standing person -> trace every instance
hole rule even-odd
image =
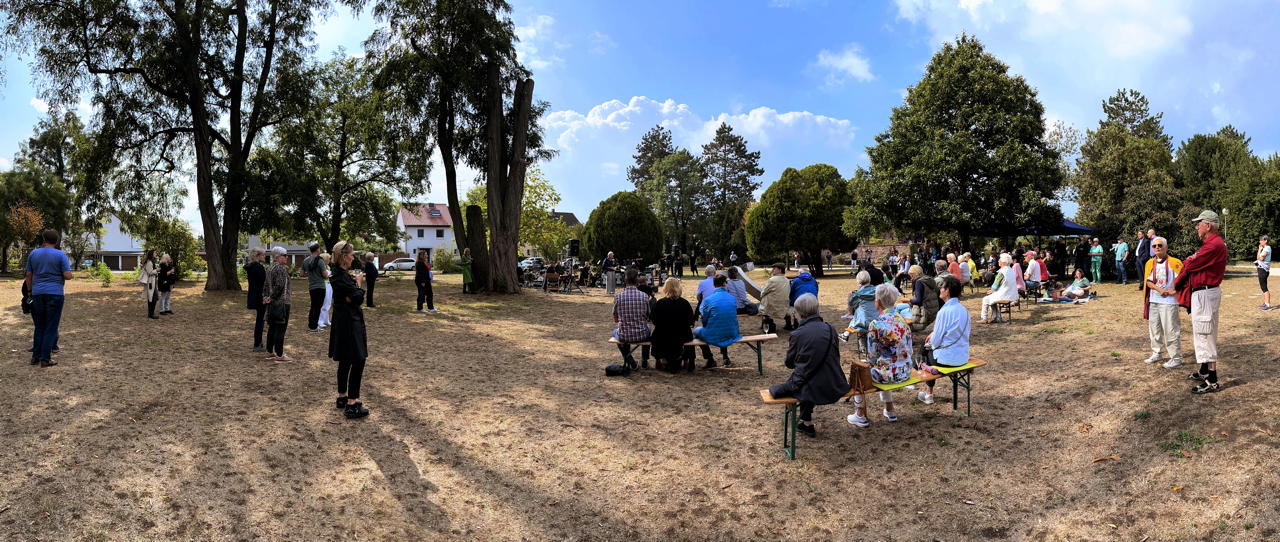
[[[1078,269],[1087,273],[1089,266],[1090,259],[1089,255],[1090,245],[1084,237],[1081,237],[1073,252],[1074,259],[1073,276],[1074,270]]]
[[[736,266],[737,264],[738,257],[734,251],[731,251],[729,258],[730,266]]]
[[[674,257],[675,275],[683,279],[684,275],[685,257],[682,253],[676,253]]]
[[[617,280],[616,276],[618,265],[618,261],[614,258],[614,254],[611,250],[601,262],[601,266],[604,274],[606,290],[606,294],[611,295],[615,294]]]
[[[681,281],[669,277],[660,289],[661,298],[651,305],[650,319],[653,323],[653,329],[650,338],[653,356],[658,367],[673,373],[678,372],[682,364],[689,372],[694,369],[694,349],[683,345],[693,339],[692,328],[696,320],[692,307],[682,295]]]
[[[800,256],[798,252],[793,253],[794,267],[798,269],[799,269],[801,264]]]
[[[145,254],[143,263],[138,270],[138,280],[142,285],[142,297],[147,304],[148,318],[155,319],[160,319],[155,313],[156,306],[159,296],[158,288],[159,282],[159,272],[157,266],[156,255],[154,250],[147,250]]]
[[[337,407],[344,409],[344,416],[349,419],[363,418],[369,414],[369,410],[363,406],[360,400],[360,388],[366,360],[368,356],[366,328],[361,305],[367,294],[361,289],[361,278],[354,248],[343,240],[334,245],[334,265],[329,279],[335,300],[332,331],[330,335],[328,356],[337,363]]]
[[[728,355],[727,347],[741,339],[738,323],[734,297],[726,291],[727,276],[723,275],[716,275],[712,278],[715,291],[700,304],[700,314],[703,325],[694,329],[694,337],[704,341],[707,345],[719,347],[724,367],[729,367],[733,364]],[[709,358],[705,368],[709,369],[716,366],[714,359],[710,358],[709,346],[703,346],[703,358]]]
[[[268,305],[268,316],[267,351],[270,355],[266,359],[270,361],[289,362],[293,359],[284,355],[284,339],[287,331],[291,302],[291,283],[287,265],[288,253],[284,247],[278,246],[272,249],[274,262],[267,274],[267,280],[264,291],[263,303]]]
[[[171,308],[171,299],[172,289],[176,282],[177,278],[177,272],[170,255],[166,253],[160,257],[160,264],[158,272],[159,310],[159,315],[170,315],[174,314]]]
[[[318,321],[318,329],[322,330],[328,328],[332,322],[331,313],[333,302],[333,291],[329,280],[326,280],[324,286],[324,299],[322,304]],[[332,257],[330,253],[326,252],[319,255],[324,265],[323,276],[327,279],[331,278],[332,273],[330,270],[332,262]]]
[[[772,397],[794,397],[798,399],[799,419],[798,431],[810,437],[816,437],[816,431],[812,421],[812,412],[815,405],[835,403],[851,389],[842,369],[836,332],[831,326],[823,321],[819,314],[819,304],[816,297],[806,294],[797,299],[795,305],[797,313],[802,319],[796,331],[790,335],[784,365],[794,370],[785,383],[769,387]]]
[[[364,271],[364,275],[366,287],[366,299],[365,306],[368,308],[375,308],[374,299],[374,291],[377,279],[381,276],[374,261],[374,254],[370,252],[365,253]]]
[[[464,248],[460,260],[460,265],[463,283],[463,294],[476,294],[475,286],[473,281],[472,266],[473,259],[469,248]]]
[[[1181,365],[1180,346],[1181,325],[1178,317],[1175,285],[1176,277],[1182,272],[1183,264],[1180,260],[1168,256],[1167,241],[1160,236],[1150,240],[1150,246],[1155,252],[1154,258],[1149,259],[1144,266],[1143,285],[1145,301],[1143,315],[1149,322],[1149,337],[1152,354],[1144,361],[1149,364],[1161,360],[1161,350],[1168,352],[1169,358],[1162,366],[1166,368],[1174,368]]]
[[[1016,274],[1011,266],[1013,262],[1012,256],[1006,253],[1002,253],[999,258],[1000,267],[992,282],[989,294],[982,298],[980,317],[983,323],[991,323],[988,319],[993,304],[998,301],[1016,301],[1018,297]],[[998,322],[998,313],[996,317]]]
[[[770,270],[771,276],[761,289],[761,296],[760,311],[762,315],[762,328],[765,333],[777,333],[776,319],[787,319],[790,294],[790,284],[785,275],[786,267],[785,263],[775,263]]]
[[[1196,253],[1183,262],[1183,273],[1175,279],[1178,304],[1189,310],[1192,319],[1194,348],[1199,371],[1187,377],[1200,383],[1191,389],[1195,395],[1221,391],[1216,368],[1218,355],[1217,342],[1219,310],[1222,296],[1220,286],[1225,272],[1228,255],[1226,246],[1219,232],[1219,219],[1217,213],[1206,209],[1193,221],[1198,235],[1204,242]]]
[[[650,311],[650,297],[638,289],[639,273],[636,268],[629,268],[625,273],[625,288],[615,295],[613,310],[613,321],[617,326],[612,335],[619,341],[618,346],[626,366],[635,369],[637,365],[631,351],[631,343],[647,342],[650,338],[650,330],[648,326]],[[645,369],[649,368],[650,345],[642,345],[642,363],[639,367]]]
[[[307,324],[309,332],[316,333],[320,331],[319,324],[319,319],[326,293],[327,275],[326,265],[320,255],[322,246],[316,242],[308,243],[310,254],[302,263],[302,271],[306,274],[310,301]]]
[[[1258,277],[1262,295],[1262,305],[1258,308],[1261,310],[1269,310],[1273,308],[1270,303],[1270,297],[1268,285],[1269,272],[1272,256],[1272,250],[1269,244],[1269,236],[1264,235],[1259,238],[1259,247],[1256,256],[1255,265],[1258,270]]]
[[[829,251],[826,254],[827,270],[833,270],[833,253]]]
[[[818,297],[819,295],[819,284],[809,272],[807,268],[801,267],[799,275],[790,282],[789,304],[794,305],[796,299],[803,294],[808,293]],[[792,315],[788,314],[784,328],[789,331],[795,330],[799,323],[799,319],[798,314],[793,324]]]
[[[34,329],[31,364],[46,368],[58,364],[52,358],[52,353],[58,343],[60,321],[65,299],[64,284],[73,277],[70,262],[66,254],[57,248],[61,236],[54,230],[46,230],[41,235],[42,246],[32,251],[28,256],[25,271],[24,283],[30,290],[32,314],[35,325]]]
[[[1097,238],[1093,238],[1088,253],[1091,260],[1091,278],[1093,283],[1100,284],[1102,280],[1101,264],[1104,254],[1104,250]]]
[[[254,342],[251,352],[265,352],[266,350],[262,340],[263,336],[266,304],[264,304],[264,286],[266,279],[266,271],[262,264],[266,252],[260,247],[255,247],[250,250],[249,261],[245,266],[246,275],[248,284],[247,301],[247,309],[255,311]]]
[[[887,256],[887,262],[889,266],[890,272],[890,276],[896,277],[898,273],[898,261],[899,259],[896,248]]]
[[[1136,269],[1140,272],[1145,270],[1147,261],[1153,257],[1152,242],[1154,237],[1150,238],[1146,237],[1144,231],[1140,229],[1137,232],[1137,242],[1135,247]],[[1143,283],[1138,286],[1138,290],[1143,290],[1147,287],[1145,279]]]
[[[893,310],[901,293],[889,283],[876,286],[875,303],[880,315],[869,323],[867,334],[867,356],[872,382],[882,384],[895,384],[904,382],[911,378],[913,344],[911,328],[900,314]],[[846,419],[851,424],[864,428],[870,426],[863,395],[854,395],[855,412]],[[880,391],[880,398],[885,407],[881,414],[890,422],[897,422],[891,391]]]
[[[416,311],[420,313],[432,313],[439,312],[434,308],[433,295],[433,288],[430,277],[431,271],[431,266],[427,257],[427,251],[423,250],[418,252],[414,268],[415,270],[415,277],[414,281],[417,288],[417,307]],[[426,303],[427,309],[423,309],[424,299]]]
[[[1113,249],[1115,254],[1116,260],[1117,284],[1128,285],[1126,264],[1130,250],[1128,244],[1124,241],[1123,237],[1118,237]]]

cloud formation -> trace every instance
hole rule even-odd
[[[555,23],[554,17],[545,14],[536,15],[526,24],[516,26],[515,30],[519,40],[516,46],[518,60],[523,64],[533,70],[541,71],[563,63],[563,59],[553,53],[547,54],[547,48],[563,50],[569,48],[569,43],[562,41],[555,41],[553,27]]]
[[[871,73],[869,60],[862,54],[861,49],[856,43],[850,43],[837,53],[825,49],[820,51],[814,65],[826,71],[825,85],[830,88],[837,87],[844,84],[850,78],[865,82],[874,80],[875,76]]]
[[[49,109],[49,104],[43,100],[33,97],[29,102],[32,107],[37,111],[42,114],[47,113]]]

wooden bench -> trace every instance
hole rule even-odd
[[[940,374],[934,374],[913,370],[909,379],[905,382],[894,384],[879,384],[871,382],[868,363],[855,360],[850,368],[850,375],[851,390],[840,399],[847,400],[857,395],[880,391],[890,391],[914,384],[927,383],[945,377],[951,379],[953,395],[952,401],[953,411],[958,409],[958,392],[961,387],[966,391],[966,410],[962,415],[968,417],[971,413],[971,376],[974,369],[984,366],[987,362],[977,359],[971,359],[968,364],[958,367],[934,366]],[[797,446],[798,410],[798,399],[791,397],[774,398],[768,389],[758,390],[763,403],[783,405],[782,446],[788,458],[794,460]]]
[[[758,335],[744,336],[737,340],[734,344],[744,344],[751,348],[757,355],[758,374],[763,375],[762,354],[762,343],[774,340],[778,338],[778,334],[760,334]],[[627,344],[633,354],[637,347],[652,344],[648,341],[625,343],[612,336],[608,339],[610,344]],[[709,346],[706,342],[695,338],[691,341],[685,343],[684,346],[688,347]]]
[[[1007,315],[1010,322],[1012,321],[1012,307],[1017,306],[1021,312],[1020,301],[997,301],[993,303],[996,319],[999,322],[1001,314]]]

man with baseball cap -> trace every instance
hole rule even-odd
[[[1187,377],[1199,383],[1191,390],[1195,395],[1221,391],[1216,368],[1219,309],[1222,295],[1219,287],[1225,273],[1228,254],[1226,246],[1219,232],[1219,216],[1212,210],[1203,210],[1193,222],[1197,235],[1204,241],[1199,250],[1183,262],[1182,273],[1175,278],[1178,305],[1188,309],[1191,315],[1193,331],[1193,343],[1199,371]]]

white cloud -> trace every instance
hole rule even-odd
[[[826,86],[835,87],[840,85],[850,78],[865,82],[873,80],[875,76],[871,73],[869,60],[861,53],[860,47],[855,43],[850,43],[839,52],[834,52],[825,49],[820,51],[814,65],[827,71],[825,82]]]
[[[601,173],[606,176],[615,177],[621,175],[623,168],[618,162],[602,162],[600,166]]]
[[[50,107],[48,103],[38,98],[33,97],[29,103],[34,109],[43,114],[48,112]]]
[[[593,44],[592,48],[592,52],[596,54],[605,54],[608,50],[616,47],[618,45],[608,35],[598,31],[596,31],[591,34],[590,38]]]
[[[11,162],[7,159],[0,157],[0,171],[6,171],[11,170],[12,166]]]
[[[1214,94],[1220,94],[1222,90],[1222,87],[1220,83],[1215,81],[1211,85],[1211,92]]]
[[[556,20],[550,15],[541,14],[533,17],[529,23],[524,25],[518,25],[515,30],[519,40],[516,46],[518,60],[532,70],[544,70],[563,63],[563,59],[555,54],[548,55],[543,52],[549,46],[559,50],[569,49],[570,45],[567,41],[555,39],[553,28]]]

